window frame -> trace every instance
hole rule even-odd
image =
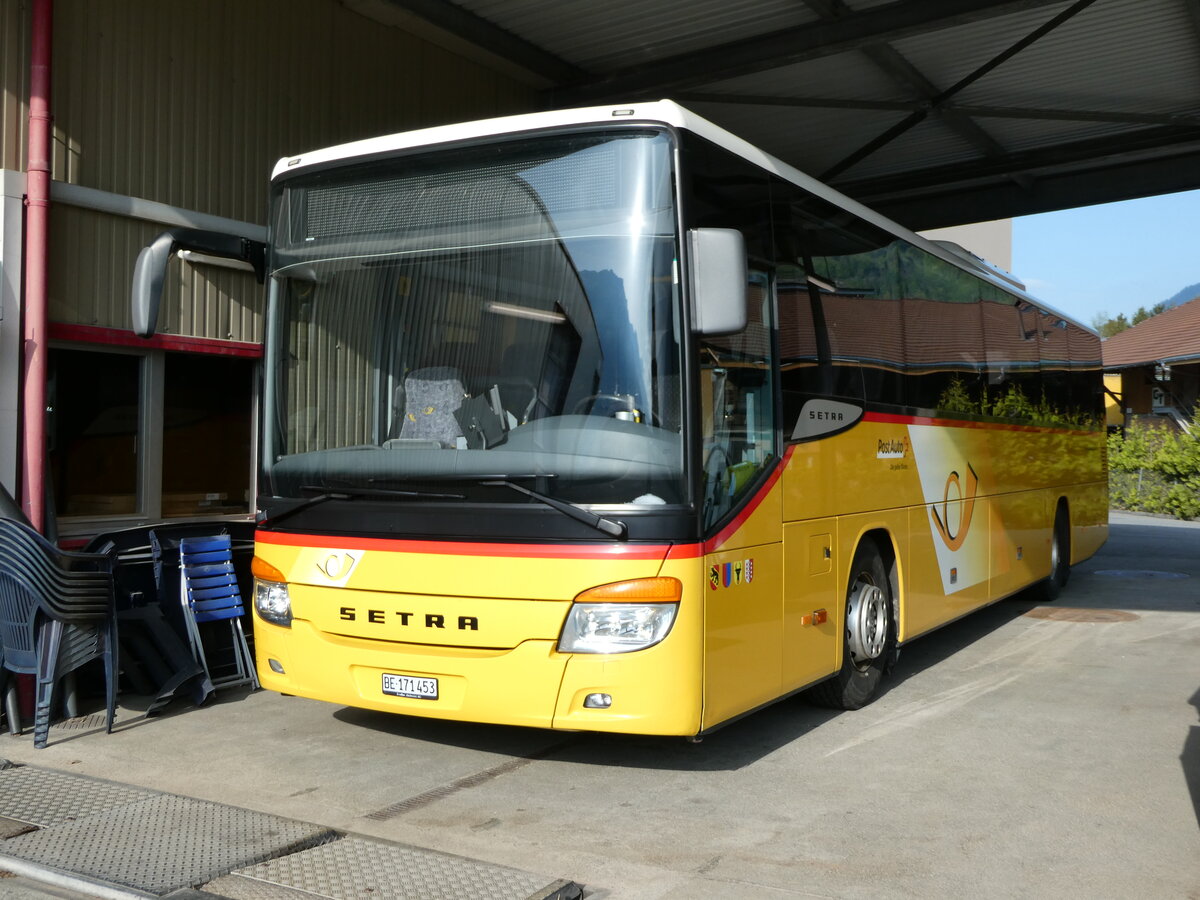
[[[138,380],[135,480],[135,512],[112,515],[60,515],[55,512],[59,532],[63,537],[82,536],[165,521],[163,515],[164,423],[167,355],[178,351],[56,338],[47,342],[50,350],[68,350],[134,357],[139,360]],[[253,520],[257,499],[257,469],[261,383],[259,359],[248,358],[253,367],[249,425],[251,438],[250,458],[246,460],[249,493],[247,513],[177,517],[180,521],[188,519],[211,519],[215,521]],[[218,352],[195,354],[210,357],[229,355]]]

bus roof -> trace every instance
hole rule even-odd
[[[655,101],[537,112],[420,129],[346,143],[280,159],[272,172],[272,181],[308,170],[390,156],[407,150],[550,129],[602,124],[665,125],[692,132],[882,229],[1043,309],[1090,331],[1095,331],[1030,295],[984,260],[976,260],[925,238],[852,199],[671,100]]]

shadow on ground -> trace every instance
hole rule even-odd
[[[428,720],[350,708],[338,709],[334,717],[350,725],[432,743],[531,758],[548,758],[594,765],[689,771],[735,770],[750,765],[843,713],[809,705],[801,693],[722,727],[697,744],[680,739],[594,734],[568,734],[551,731]],[[1094,558],[1076,567],[1056,606],[1086,609],[1167,610],[1200,610],[1195,574],[1200,572],[1200,526],[1189,528],[1171,520],[1123,516],[1111,526],[1109,541]],[[885,691],[940,663],[1034,609],[1041,602],[1029,592],[1023,592],[948,625],[907,645]],[[1191,760],[1193,796],[1197,795],[1197,737],[1191,736],[1185,749],[1186,762]]]
[[[547,758],[593,765],[688,771],[738,770],[799,739],[835,717],[850,714],[813,706],[800,693],[733,722],[708,735],[699,743],[690,743],[686,739],[619,735],[567,733],[500,726],[489,726],[405,717],[354,708],[340,708],[333,716],[346,724],[431,743],[532,758]],[[888,685],[889,690],[920,671],[944,661],[1032,608],[1031,603],[999,603],[950,625],[905,649]]]

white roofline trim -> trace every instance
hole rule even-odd
[[[280,159],[273,170],[272,180],[314,166],[385,156],[411,149],[563,127],[608,124],[645,125],[665,125],[692,132],[884,230],[1052,314],[1094,333],[1094,329],[1049,306],[985,267],[968,263],[957,255],[874,211],[669,99],[642,103],[620,104],[524,114],[435,127],[357,141]]]

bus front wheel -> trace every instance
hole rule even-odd
[[[808,693],[811,700],[820,705],[838,709],[858,709],[870,702],[876,695],[889,661],[895,656],[894,601],[891,579],[877,545],[869,538],[860,544],[853,559],[848,580],[843,637],[842,666],[835,676],[812,687]]]

